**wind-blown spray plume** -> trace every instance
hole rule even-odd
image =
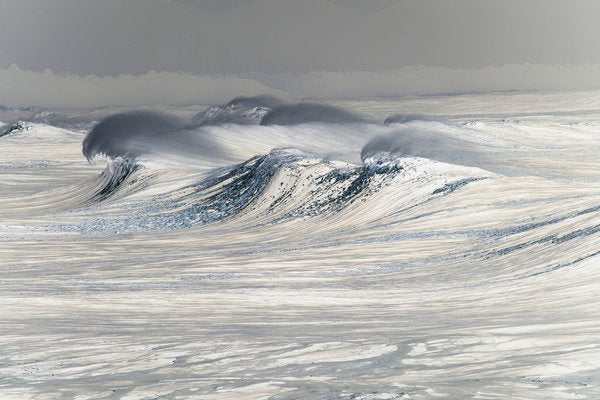
[[[117,114],[107,117],[97,124],[86,137],[83,143],[83,153],[89,161],[100,155],[115,158],[135,159],[139,157],[152,155],[181,156],[189,158],[200,158],[214,156],[220,153],[220,149],[211,138],[207,137],[203,132],[196,132],[185,129],[185,123],[174,117],[158,113],[146,111],[137,111]]]
[[[361,150],[361,157],[363,161],[378,155],[387,154],[398,157],[420,157],[448,163],[482,168],[492,171],[498,170],[484,153],[484,149],[479,145],[456,138],[451,137],[441,132],[410,130],[402,130],[390,134],[377,136],[367,142]]]
[[[344,123],[357,123],[364,122],[364,119],[354,113],[332,106],[313,103],[297,103],[299,104],[283,105],[275,108],[267,113],[261,120],[261,125],[294,125],[314,122],[343,124]]]
[[[402,124],[407,123],[413,121],[432,121],[433,119],[432,117],[423,115],[415,114],[395,114],[386,118],[383,125]]]

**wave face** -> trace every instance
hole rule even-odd
[[[105,169],[100,175],[98,179],[99,183],[96,190],[89,190],[88,192],[92,194],[90,201],[101,201],[109,198],[113,196],[118,192],[122,191],[125,184],[131,182],[132,178],[142,167],[133,160],[121,159],[110,159]]]
[[[46,398],[60,387],[64,398],[271,398],[275,399],[514,398],[599,398],[600,266],[600,117],[592,109],[596,96],[579,93],[571,99],[572,109],[554,113],[544,112],[555,96],[528,112],[520,94],[339,103],[335,105],[285,104],[270,97],[240,98],[195,115],[126,111],[100,120],[87,134],[32,121],[0,138],[0,278],[2,282],[0,318],[10,335],[0,335],[0,397]]]

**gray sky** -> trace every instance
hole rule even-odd
[[[319,70],[388,70],[410,65],[454,67],[481,67],[491,65],[530,63],[595,63],[600,61],[600,1],[596,0],[0,0],[0,67],[5,68],[14,63],[25,69],[102,75],[141,74],[152,70],[210,74],[304,72]]]
[[[171,104],[220,101],[236,94],[269,93],[300,97],[327,98],[444,93],[467,91],[600,88],[600,23],[600,1],[596,0],[0,0],[0,104],[96,105],[153,103],[162,101]],[[58,90],[69,96],[56,97]],[[134,76],[113,78],[127,73]],[[91,74],[104,78],[85,77]]]

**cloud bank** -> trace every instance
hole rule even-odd
[[[88,108],[108,106],[173,105],[199,105],[222,104],[237,96],[273,95],[285,100],[300,99],[325,100],[373,98],[380,97],[399,97],[411,95],[482,93],[495,91],[532,90],[555,91],[600,89],[600,65],[554,65],[525,64],[478,68],[408,67],[391,71],[369,72],[321,71],[306,73],[225,75],[196,75],[185,73],[152,71],[142,75],[121,75],[114,77],[82,76],[71,74],[56,74],[49,70],[39,72],[23,70],[16,65],[0,70],[0,104],[10,106],[35,106],[51,108]]]
[[[589,90],[600,88],[600,64],[574,65],[513,64],[509,65],[480,68],[408,67],[391,71],[373,72],[364,71],[348,72],[318,72],[291,74],[261,75],[256,79],[267,85],[289,93],[293,98],[308,98],[320,100],[349,99],[381,97],[395,97],[411,95],[460,94],[518,90],[525,91],[539,90],[544,91]]]
[[[26,71],[14,64],[7,69],[0,69],[0,104],[11,106],[36,106],[54,108],[89,108],[107,106],[164,105],[178,105],[224,103],[237,96],[249,96],[261,94],[269,94],[286,98],[286,94],[271,88],[252,79],[232,76],[210,75],[195,75],[183,73],[152,71],[142,75],[120,75],[115,77],[81,76],[73,74],[56,74],[49,70],[42,72]]]

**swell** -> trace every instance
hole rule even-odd
[[[561,208],[549,213],[544,198],[534,198],[539,203],[534,212],[522,212],[519,204],[508,201],[486,204],[490,199],[505,200],[518,195],[519,179],[502,177],[478,169],[456,166],[418,158],[400,158],[385,154],[365,158],[363,166],[324,160],[295,149],[277,149],[232,166],[215,169],[190,183],[171,182],[159,173],[130,160],[112,160],[102,174],[88,187],[89,200],[79,212],[90,217],[83,222],[57,225],[52,229],[90,234],[169,231],[213,226],[211,232],[247,232],[250,236],[273,230],[285,237],[298,226],[312,226],[315,232],[292,243],[284,241],[266,248],[253,246],[231,252],[232,256],[313,252],[352,247],[379,248],[399,245],[403,242],[453,244],[452,250],[427,256],[402,264],[409,267],[470,262],[479,263],[498,262],[498,268],[492,276],[495,281],[515,278],[510,259],[540,253],[535,262],[520,271],[518,276],[530,277],[572,266],[593,256],[592,246],[600,230],[598,214],[597,196],[578,196],[565,204],[563,196],[556,199]],[[492,224],[484,219],[491,209],[502,217]],[[565,256],[555,262],[552,255],[560,249]],[[503,187],[505,191],[496,193],[498,187]],[[575,241],[580,248],[573,252]],[[144,179],[153,185],[143,185]]]
[[[114,218],[95,227],[88,224],[83,230],[88,231],[108,229],[117,231],[147,229],[175,229],[235,219],[236,223],[257,226],[264,224],[275,224],[290,220],[336,214],[356,203],[362,205],[378,201],[374,196],[388,188],[397,201],[402,201],[403,186],[408,181],[420,181],[421,195],[428,199],[434,189],[443,185],[444,175],[432,175],[429,169],[433,162],[421,159],[399,158],[383,155],[367,159],[363,165],[358,166],[351,164],[324,160],[295,149],[276,149],[268,154],[254,157],[245,162],[229,167],[216,169],[204,176],[196,182],[156,194],[157,187],[147,196],[139,195],[145,200],[130,209],[125,218]],[[96,203],[116,198],[121,199],[144,188],[142,182],[150,177],[149,170],[130,160],[111,160],[104,172],[92,183],[90,201]],[[370,210],[372,219],[390,210],[384,208]],[[157,186],[173,187],[159,177],[155,176]],[[473,178],[453,186],[454,191],[477,178]],[[482,173],[467,169],[464,174]]]

